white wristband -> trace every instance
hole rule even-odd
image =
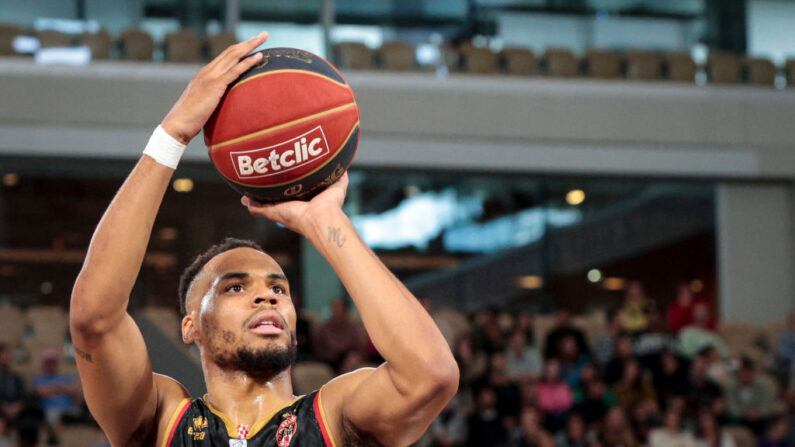
[[[172,169],[176,169],[180,159],[187,145],[181,143],[168,134],[159,124],[149,140],[143,152],[152,158],[158,163]]]

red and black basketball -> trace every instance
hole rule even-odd
[[[359,112],[352,89],[339,71],[327,61],[313,53],[291,48],[263,49],[263,60],[231,84],[220,104],[204,127],[204,137],[212,161],[225,180],[236,190],[259,201],[268,202],[300,199],[308,200],[340,178],[352,162],[359,140]]]

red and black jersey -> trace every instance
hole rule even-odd
[[[333,439],[327,427],[322,410],[319,390],[300,397],[268,418],[259,421],[251,427],[237,426],[226,416],[211,405],[205,397],[192,400],[186,399],[179,405],[168,425],[167,435],[161,447],[320,447],[336,447]]]

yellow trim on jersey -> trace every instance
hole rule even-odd
[[[204,394],[203,399],[209,410],[223,421],[229,436],[232,438],[237,439],[237,425],[228,417],[219,410],[214,407],[210,402],[207,394]],[[284,406],[276,410],[268,416],[259,420],[253,424],[246,439],[246,440],[250,439],[254,436],[278,413],[282,411],[286,408],[292,405],[304,396],[298,396]]]
[[[294,125],[299,124],[327,115],[349,108],[357,106],[356,102],[354,101],[325,111],[324,111],[297,119],[286,123],[261,130],[245,135],[218,143],[208,147],[210,151],[255,137],[286,128]]]
[[[241,81],[233,85],[230,89],[231,90],[251,80],[265,76],[274,74],[283,73],[298,73],[320,77],[333,83],[346,88],[350,89],[349,85],[342,83],[334,79],[322,74],[310,71],[305,70],[291,69],[279,69],[281,70],[276,70],[262,73],[252,76]]]
[[[300,181],[314,174],[325,166],[335,158],[329,157],[325,162],[310,172],[309,172],[298,178],[276,184],[262,185],[247,184],[230,178],[219,171],[222,176],[231,182],[250,188],[274,188]],[[353,126],[347,137],[337,150],[333,153],[337,153],[350,141],[351,137],[360,125],[360,121],[357,121]]]
[[[318,391],[318,406],[320,410],[320,416],[323,424],[327,432],[332,445],[332,447],[336,447],[337,445],[335,441],[335,438],[332,432],[331,427],[325,414],[325,411],[323,405],[322,396],[322,392],[324,387],[321,387]]]
[[[168,447],[168,443],[170,439],[174,434],[175,426],[179,421],[177,419],[184,409],[186,404],[190,406],[191,400],[187,398],[185,398],[180,401],[172,415],[167,425],[165,435],[162,440],[161,447]]]

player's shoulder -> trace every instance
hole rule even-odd
[[[370,378],[377,368],[369,367],[364,367],[338,376],[331,380],[321,387],[318,393],[325,413],[330,416],[331,422],[340,422],[339,415],[341,415],[342,406],[348,397],[363,383]]]
[[[185,387],[176,380],[168,376],[155,373],[153,374],[157,396],[157,408],[155,424],[157,428],[157,445],[162,445],[162,439],[168,436],[170,431],[179,423],[178,417],[191,404],[191,396]]]
[[[327,382],[321,389],[325,400],[329,396],[333,398],[338,395],[342,397],[354,391],[357,387],[371,376],[375,372],[377,368],[371,367],[365,367],[340,375]]]

